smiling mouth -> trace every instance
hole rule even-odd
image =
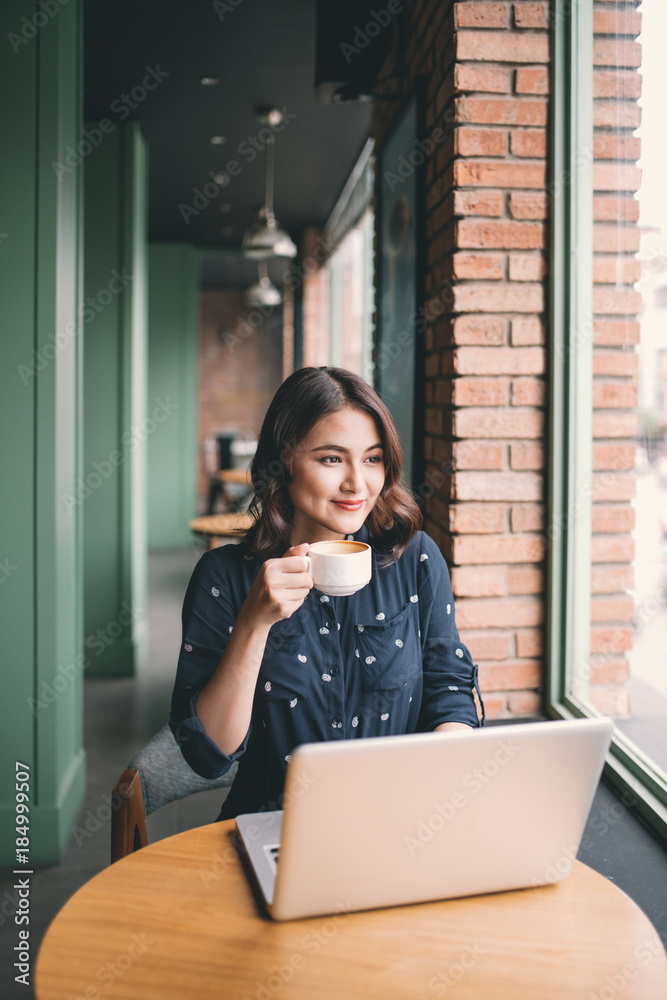
[[[362,506],[364,502],[362,499],[358,501],[350,502],[337,501],[333,501],[336,505],[342,508],[350,511],[354,511],[359,510]]]

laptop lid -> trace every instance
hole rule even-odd
[[[280,920],[358,910],[549,884],[568,876],[573,865],[614,727],[608,718],[505,725],[467,732],[430,733],[305,744],[294,750],[287,771],[278,863],[272,900],[266,897],[270,914]]]

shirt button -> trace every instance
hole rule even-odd
[[[324,625],[328,628],[333,628],[335,623],[332,621],[326,621]]]
[[[339,673],[339,669],[337,666],[333,666],[330,670],[330,674],[331,676],[335,676]]]
[[[340,716],[335,716],[332,720],[332,727],[335,728],[342,728],[342,720]]]

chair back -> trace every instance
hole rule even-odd
[[[114,806],[112,817],[112,862],[145,845],[147,841],[145,818],[168,803],[198,792],[231,786],[239,764],[234,763],[228,772],[219,778],[207,779],[197,774],[185,760],[170,728],[166,725],[134,756],[113,790]]]
[[[147,845],[147,835],[139,772],[133,769],[125,769],[112,792],[111,851],[111,863]]]

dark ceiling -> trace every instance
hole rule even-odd
[[[112,4],[85,0],[85,114],[87,120],[138,121],[149,148],[149,238],[154,241],[181,241],[238,255],[242,235],[264,200],[264,146],[254,108],[274,104],[291,116],[276,138],[274,207],[279,222],[298,243],[303,226],[324,224],[368,136],[370,119],[370,103],[320,104],[314,90],[315,0],[196,0],[190,3],[155,0],[118,0]],[[225,172],[230,160],[238,164],[224,188],[212,181],[211,173]],[[256,274],[255,264],[239,260],[236,267],[240,285],[247,284],[245,272]],[[199,80],[205,76],[219,78],[218,86],[203,86]],[[226,137],[223,145],[210,144],[214,134]],[[195,188],[203,194],[196,201]],[[261,151],[252,148],[253,138]]]

